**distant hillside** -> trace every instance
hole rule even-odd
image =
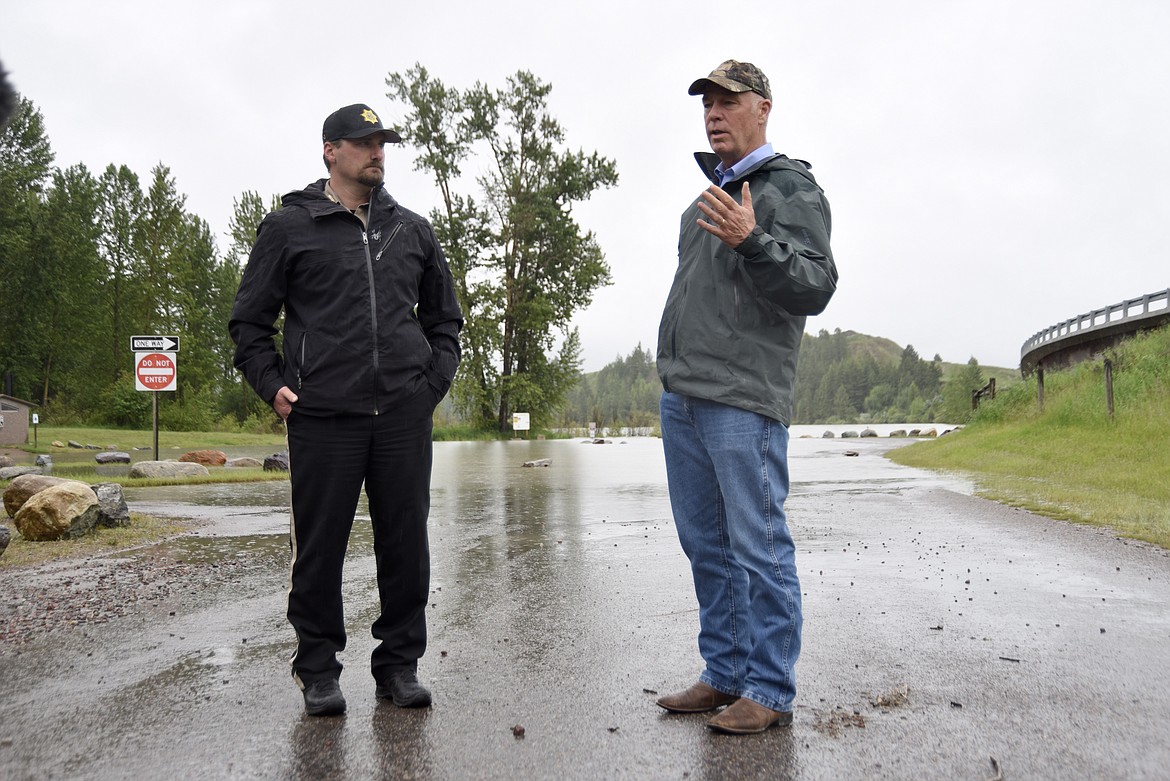
[[[850,354],[858,357],[868,355],[879,361],[889,361],[896,362],[900,360],[904,347],[887,338],[867,335],[852,331],[844,331],[839,333],[844,337],[849,348]]]
[[[793,423],[905,422],[909,421],[963,423],[971,414],[971,392],[984,386],[990,377],[996,378],[997,390],[1008,387],[1020,380],[1018,371],[999,367],[983,367],[971,362],[965,364],[945,363],[938,354],[928,360],[919,355],[912,345],[900,346],[891,340],[850,331],[837,330],[832,333],[823,330],[815,335],[805,335],[798,365]]]
[[[971,391],[983,386],[993,376],[999,391],[1021,381],[1018,369],[943,362],[939,356],[924,360],[910,345],[904,347],[887,338],[840,330],[805,335],[798,365],[793,423],[932,422],[962,423],[969,416]],[[561,425],[568,427],[594,422],[601,426],[654,426],[658,418],[657,400],[661,392],[652,352],[639,345],[629,356],[615,360],[600,371],[584,374],[575,389],[569,394],[561,414]]]
[[[898,361],[904,348],[888,338],[868,335],[849,330],[840,332],[847,340],[851,353],[858,356],[869,355],[880,361]],[[1011,368],[990,366],[979,363],[986,378],[995,377],[998,387],[1006,387],[1022,380],[1018,368]],[[966,368],[967,364],[941,361],[943,383]]]

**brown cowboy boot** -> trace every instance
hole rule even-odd
[[[773,725],[786,726],[792,723],[793,715],[791,711],[785,712],[774,711],[750,700],[741,698],[725,710],[708,721],[707,725],[711,730],[732,734],[753,734],[762,732]]]
[[[695,713],[711,711],[721,706],[735,702],[739,697],[720,692],[700,680],[685,690],[661,697],[657,702],[660,707],[675,713]]]

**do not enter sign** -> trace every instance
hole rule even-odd
[[[175,352],[141,352],[135,354],[135,369],[136,389],[140,391],[171,391],[176,390],[177,377],[175,357]]]

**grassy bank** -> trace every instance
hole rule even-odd
[[[1120,534],[1170,548],[1170,450],[1165,445],[1165,432],[1170,425],[1170,328],[1131,339],[1106,355],[1113,362],[1115,413],[1111,419],[1107,411],[1103,361],[1097,360],[1045,376],[1045,410],[1038,409],[1036,377],[1007,389],[992,402],[985,402],[971,426],[940,439],[897,449],[888,456],[897,463],[929,469],[962,472],[974,478],[979,495],[1056,518],[1112,528]]]
[[[28,541],[12,529],[10,544],[0,559],[0,570],[29,567],[60,559],[76,559],[118,552],[155,544],[188,531],[192,525],[190,521],[154,517],[131,512],[131,525],[119,528],[98,528],[80,538],[51,541]]]

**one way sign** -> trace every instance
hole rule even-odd
[[[160,336],[156,335],[146,336],[139,336],[132,336],[130,341],[132,352],[158,351],[167,352],[175,352],[179,351],[179,336]]]

